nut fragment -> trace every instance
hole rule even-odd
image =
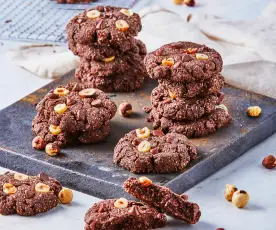
[[[87,18],[91,19],[95,19],[99,17],[100,17],[101,13],[97,10],[90,10],[92,11],[88,11],[86,14]]]
[[[235,191],[236,192],[238,190],[236,186],[229,184],[227,184],[226,187],[224,194],[225,198],[227,199],[225,200],[232,201],[232,197]]]
[[[195,0],[184,0],[184,3],[188,6],[192,7],[195,6]]]
[[[150,142],[146,141],[142,141],[138,146],[138,151],[141,152],[149,152],[151,150],[151,146]]]
[[[270,169],[271,169],[275,167],[276,167],[276,158],[272,155],[268,155],[270,156],[267,156],[263,159],[262,164],[265,168]]]
[[[56,156],[59,152],[60,154],[60,149],[58,145],[54,143],[50,143],[48,144],[47,144],[45,148],[45,152],[50,156]]]
[[[111,62],[115,60],[115,56],[110,56],[112,57],[104,58],[101,60],[105,62],[107,63]]]
[[[44,149],[46,144],[43,138],[39,136],[36,136],[32,141],[32,147],[38,150]]]
[[[132,105],[130,103],[126,102],[122,103],[119,105],[119,106],[118,110],[120,115],[126,117],[130,116],[132,113]]]
[[[83,98],[86,98],[94,96],[96,92],[94,88],[88,88],[86,89],[85,89],[79,92],[79,96]]]
[[[184,3],[184,0],[173,0],[174,4],[180,5]]]
[[[145,127],[141,129],[136,129],[136,134],[138,138],[145,138],[149,137],[151,132],[149,131],[151,130],[146,127]]]
[[[151,149],[150,151],[154,156],[154,154],[158,154],[159,152],[159,148],[153,148],[155,149]]]
[[[73,194],[72,190],[67,188],[64,188],[59,192],[58,197],[59,199],[62,204],[68,204],[72,202],[73,198]]]
[[[27,180],[29,177],[27,175],[19,173],[15,173],[14,175],[14,179],[21,181]]]
[[[130,9],[121,9],[120,12],[129,17],[130,17],[134,14],[132,10]]]
[[[54,111],[58,114],[63,114],[67,109],[67,108],[66,104],[58,104],[54,107]]]
[[[123,32],[127,31],[129,28],[129,27],[128,23],[124,20],[117,20],[115,23],[117,29]]]
[[[176,97],[176,94],[175,94],[169,90],[168,93],[169,91],[169,95],[171,99],[176,99],[177,95]]]
[[[42,193],[46,193],[50,192],[50,186],[46,184],[42,183],[37,183],[35,187],[35,191],[38,192]]]
[[[190,54],[195,54],[198,50],[198,48],[189,48],[185,50],[185,53]]]
[[[5,183],[3,186],[3,192],[10,195],[11,194],[15,194],[17,191],[16,187],[10,183]]]
[[[236,207],[241,208],[245,207],[247,204],[249,200],[249,196],[247,192],[243,190],[238,190],[233,194],[232,201],[232,202]]]
[[[162,61],[162,65],[165,66],[169,66],[170,67],[174,65],[174,59],[172,58],[166,58],[168,59],[163,59]]]
[[[144,187],[148,187],[148,186],[152,185],[152,181],[148,178],[143,176],[139,178],[138,179],[139,183],[141,183]]]
[[[163,131],[161,130],[153,130],[152,133],[153,136],[164,136],[165,135]]]
[[[261,109],[259,106],[252,106],[247,109],[247,114],[252,117],[258,117],[261,113],[262,110]]]
[[[196,59],[199,60],[208,60],[208,56],[204,54],[200,53],[196,53]]]
[[[69,94],[70,91],[65,88],[57,88],[54,90],[54,94],[56,94],[60,96],[64,96],[68,94]]]
[[[55,125],[50,125],[49,130],[51,133],[51,134],[56,135],[60,134],[62,131],[60,127]]]
[[[217,105],[215,108],[217,109],[218,108],[225,110],[227,112],[228,112],[228,108],[223,104],[219,104],[221,105]]]
[[[128,206],[128,200],[124,198],[121,198],[117,199],[114,203],[114,207],[119,208],[127,208]]]

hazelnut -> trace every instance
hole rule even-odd
[[[153,136],[160,136],[158,137],[163,136],[165,135],[163,131],[161,130],[153,130],[152,133]]]
[[[44,149],[46,144],[43,138],[39,136],[36,136],[32,141],[32,147],[38,150],[40,150]]]
[[[252,117],[258,117],[261,113],[262,110],[261,109],[259,106],[252,106],[247,109],[247,114]]]
[[[15,173],[14,175],[14,179],[21,181],[27,180],[29,177],[27,175],[19,173]]]
[[[60,154],[60,149],[58,145],[54,143],[50,143],[48,144],[47,144],[45,148],[45,152],[50,156],[56,156],[59,152]]]
[[[54,94],[56,94],[60,96],[64,96],[68,94],[69,94],[69,90],[68,90],[65,88],[57,88],[54,90]]]
[[[124,20],[117,20],[115,23],[117,29],[123,32],[127,31],[129,28],[129,27],[128,23]]]
[[[151,150],[151,146],[150,142],[146,141],[142,141],[138,146],[139,147],[137,147],[139,152],[149,152]]]
[[[92,11],[88,11],[86,14],[87,18],[92,19],[96,19],[96,18],[100,17],[101,14],[100,11],[96,10],[90,10]]]
[[[55,125],[50,125],[49,130],[51,133],[51,134],[56,135],[60,134],[62,131],[60,127]]]
[[[86,89],[85,89],[79,92],[79,96],[83,98],[86,98],[94,96],[96,92],[94,88],[88,88]]]
[[[195,0],[184,0],[184,2],[187,6],[194,7],[195,5]]]
[[[168,93],[169,91],[169,95],[171,99],[176,99],[176,94],[175,94],[169,90]]]
[[[235,192],[239,189],[236,188],[236,186],[229,184],[227,184],[226,187],[224,194],[224,195],[226,199],[226,200],[231,201],[232,201],[232,197],[234,193]]]
[[[37,183],[35,186],[35,191],[38,192],[42,193],[46,193],[50,192],[50,186],[46,184],[42,183]]]
[[[249,196],[247,192],[243,190],[238,190],[235,192],[234,193],[232,198],[232,202],[236,207],[241,208],[245,207],[247,204],[249,200]]]
[[[174,59],[172,58],[166,58],[168,59],[163,59],[162,61],[162,65],[165,66],[169,66],[170,67],[174,65]]]
[[[63,114],[67,109],[67,108],[66,104],[58,104],[54,107],[54,111],[58,114]]]
[[[174,4],[180,5],[184,3],[184,0],[173,0]]]
[[[64,188],[59,192],[58,197],[59,199],[62,204],[68,204],[72,202],[73,198],[73,194],[72,190],[67,188]]]
[[[263,159],[262,164],[265,168],[270,169],[274,168],[276,165],[276,158],[272,155],[268,155],[270,156],[267,156]]]
[[[149,137],[151,132],[150,129],[149,129],[146,127],[145,127],[141,129],[136,129],[136,134],[138,138],[145,138]]]
[[[13,194],[15,194],[17,191],[16,187],[10,183],[5,183],[3,186],[3,192],[10,195]]]
[[[138,179],[139,183],[141,183],[144,187],[148,187],[148,186],[152,185],[152,181],[148,178],[144,176],[143,176],[139,178]]]
[[[115,56],[110,56],[112,57],[104,58],[101,60],[105,62],[107,63],[111,62],[115,60]]]
[[[132,113],[132,105],[130,103],[124,102],[125,103],[121,103],[119,106],[118,111],[121,116],[127,117],[131,115]]]
[[[219,104],[221,105],[217,105],[216,108],[216,109],[219,108],[225,110],[227,112],[228,112],[228,108],[223,104]]]
[[[114,203],[114,207],[119,208],[127,208],[128,206],[128,200],[124,198],[121,198],[117,199]]]
[[[185,50],[185,53],[190,54],[195,54],[198,50],[198,48],[189,48]]]
[[[200,53],[196,53],[196,59],[199,60],[208,60],[208,56],[204,54]]]
[[[132,10],[130,9],[121,9],[120,12],[129,17],[130,17],[134,14]]]

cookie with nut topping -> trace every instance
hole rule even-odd
[[[39,138],[33,141],[33,147],[40,149],[42,148],[40,143],[46,144],[53,143],[60,147],[70,144],[85,143],[95,143],[103,140],[110,134],[110,121],[115,115],[117,108],[114,102],[112,102],[106,94],[100,90],[88,87],[82,84],[76,83],[70,83],[65,86],[59,86],[49,92],[36,107],[37,113],[32,123],[32,130]],[[51,151],[54,151],[53,146],[51,146]]]
[[[101,201],[96,203],[86,212],[84,220],[86,224],[85,229],[88,230],[108,230],[112,229],[137,230],[142,230],[160,228],[166,226],[166,216],[155,209],[145,204],[139,202],[128,200],[124,198],[120,198],[118,199],[113,199]]]
[[[37,176],[28,176],[24,174],[7,172],[5,174],[0,176],[0,214],[5,215],[16,214],[24,216],[31,216],[36,215],[40,213],[46,212],[56,207],[59,203],[58,196],[59,192],[61,191],[62,187],[59,181],[55,179],[48,176],[47,174],[43,173]]]
[[[134,130],[133,130],[120,139],[114,150],[113,160],[115,164],[134,173],[168,173],[177,172],[183,170],[190,161],[196,158],[197,154],[195,146],[183,135],[174,133],[165,134],[160,130],[151,130],[146,127]]]
[[[145,63],[148,73],[151,78],[160,80],[163,79],[169,80],[170,82],[183,83],[198,81],[203,81],[211,78],[216,74],[221,72],[223,63],[222,59],[219,53],[213,49],[206,46],[190,42],[176,42],[167,44],[152,52],[147,55],[145,59]]]

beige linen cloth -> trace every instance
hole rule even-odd
[[[213,15],[208,15],[196,14],[184,16],[175,13],[156,5],[145,8],[139,13],[142,17],[143,29],[139,37],[147,46],[149,52],[167,43],[177,41],[191,41],[204,44],[213,48],[220,52],[224,61],[223,75],[224,75],[228,84],[268,96],[276,98],[276,12],[276,3],[272,0],[261,16],[252,21],[228,21]],[[45,46],[39,47],[21,47],[20,50],[10,51],[8,55],[16,64],[30,71],[40,77],[47,78],[56,78],[77,67],[79,59],[70,53],[66,47]],[[189,22],[184,19],[188,18]]]

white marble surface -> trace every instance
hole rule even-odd
[[[170,220],[168,227],[163,229],[185,229],[214,230],[219,227],[225,228],[227,230],[276,230],[276,191],[275,187],[276,175],[276,170],[266,170],[261,165],[262,158],[270,153],[276,153],[276,134],[270,138],[254,148],[212,176],[197,185],[188,191],[191,200],[196,202],[200,205],[202,212],[202,216],[198,224],[191,226],[185,225],[178,221],[174,221]],[[98,199],[75,191],[74,194],[74,202],[70,205],[61,205],[57,208],[45,214],[30,218],[15,216],[0,216],[0,229],[19,230],[35,229],[46,230],[50,229],[67,230],[83,229],[84,225],[83,219],[85,211]],[[3,45],[0,44],[0,65],[1,69],[0,94],[0,110],[49,82],[49,80],[40,79],[25,71],[15,66],[6,59],[5,52],[10,48],[19,45],[18,43],[3,41]],[[257,17],[268,1],[253,0],[241,1],[233,0],[230,5],[228,0],[219,0],[222,6],[229,5],[221,10],[217,8],[212,8],[218,14],[223,14],[232,19],[252,18]],[[251,198],[248,207],[241,210],[236,208],[230,203],[225,200],[223,194],[224,188],[226,183],[233,183],[241,189],[247,190]],[[168,4],[172,1],[164,1],[160,4]],[[214,7],[217,1],[210,1]],[[0,168],[0,173],[6,169]],[[190,10],[198,10],[196,9],[187,9]],[[171,5],[172,8],[176,6]]]

